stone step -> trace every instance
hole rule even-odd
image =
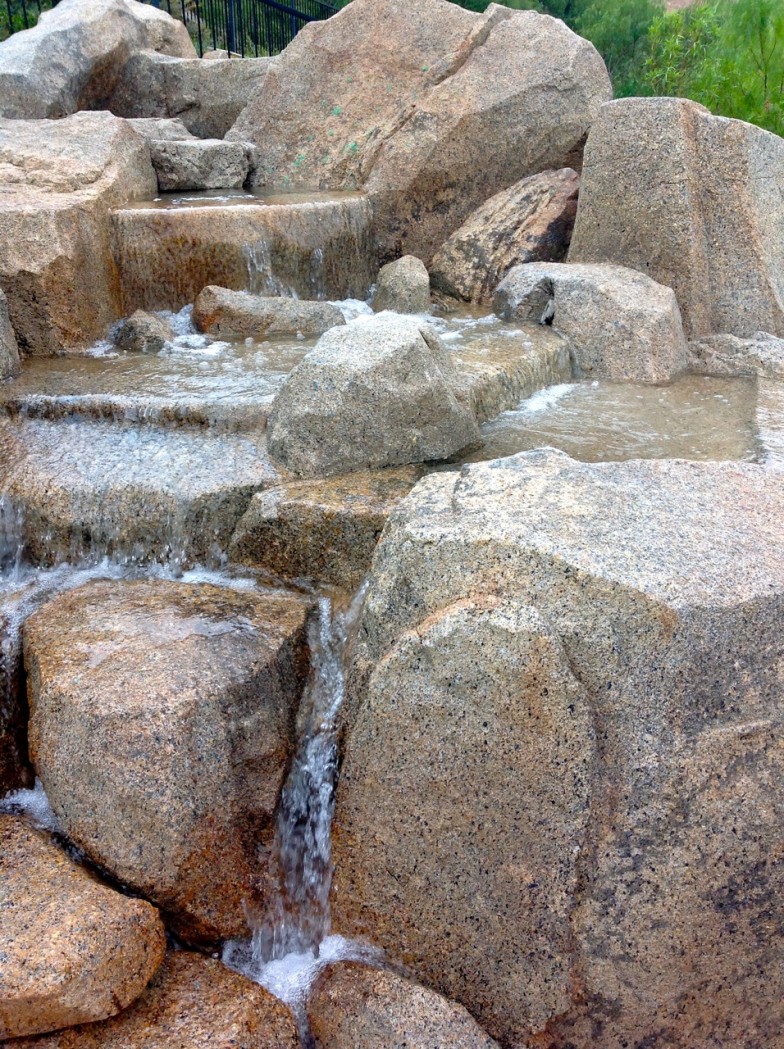
[[[233,530],[254,492],[279,478],[279,472],[268,459],[263,432],[225,433],[196,428],[164,429],[82,420],[39,420],[19,418],[0,419],[0,461],[13,465],[0,481],[5,497],[20,510],[20,531],[26,554],[36,564],[95,562],[107,556],[114,560],[169,563],[175,565],[220,562]]]
[[[114,249],[126,315],[137,309],[178,309],[194,301],[204,286],[212,285],[267,294],[292,294],[305,298],[365,298],[378,269],[371,234],[371,210],[367,199],[357,194],[260,198],[247,194],[223,198],[198,198],[185,203],[177,198],[116,209],[112,217]]]

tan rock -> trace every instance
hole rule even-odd
[[[494,196],[477,210],[436,252],[430,268],[433,287],[445,294],[477,304],[489,304],[497,286],[514,265],[542,261],[562,261],[566,255],[576,214],[579,177],[573,170],[566,168],[559,171],[548,171],[528,177]]]
[[[468,841],[445,866],[449,841],[466,826],[464,820],[443,828],[435,871],[427,816],[397,817],[393,832],[384,836],[385,819],[358,817],[381,782],[400,795],[405,779],[428,774],[409,765],[408,736],[441,761],[438,747],[449,745],[449,772],[432,784],[475,822],[475,835],[491,834],[497,808],[483,799],[506,781],[503,762],[472,795],[452,773],[456,763],[481,762],[476,746],[458,746],[463,720],[446,721],[418,698],[449,682],[458,695],[475,674],[480,705],[495,679],[482,661],[442,672],[440,648],[424,648],[453,605],[485,595],[533,604],[555,634],[586,697],[598,742],[594,775],[587,785],[592,813],[572,884],[547,877],[535,892],[562,890],[572,935],[566,946],[564,980],[535,995],[539,1019],[525,1020],[519,1004],[530,990],[529,974],[501,968],[482,986],[456,950],[439,973],[417,959],[412,972],[461,1002],[501,1042],[605,1049],[663,1041],[680,1049],[712,1049],[717,1043],[776,1047],[784,1021],[782,949],[774,915],[784,884],[778,857],[784,848],[779,782],[783,765],[779,671],[784,654],[780,623],[784,600],[784,476],[752,464],[673,461],[581,464],[549,449],[424,478],[392,514],[375,555],[352,664],[346,754],[336,806],[334,928],[345,935],[372,923],[377,943],[414,959],[432,918],[455,922],[455,899],[474,845]],[[501,918],[498,938],[470,920],[486,906],[485,888],[465,904],[466,921],[489,952],[509,942],[522,952],[532,943],[526,926]],[[512,848],[482,867],[486,885],[499,885],[518,907],[527,854],[511,871]],[[549,831],[551,822],[533,792],[519,793],[520,812]],[[414,903],[421,921],[409,937],[390,912]],[[387,738],[384,720],[422,711],[396,738]],[[372,761],[354,761],[351,750],[373,741]],[[394,686],[404,669],[418,681],[415,691]],[[542,737],[509,731],[524,750]],[[559,956],[555,938],[536,963]],[[401,657],[423,646],[422,664]],[[487,749],[501,741],[488,724]],[[377,847],[393,866],[378,869]],[[394,871],[416,873],[394,882]]]
[[[165,932],[157,912],[150,904],[124,896],[102,884],[43,835],[17,817],[0,815],[0,1000],[0,1039],[21,1037],[112,1016],[133,1002],[142,992],[164,958]]]
[[[333,926],[369,937],[426,982],[468,1006],[494,1036],[518,1039],[543,1027],[569,1005],[572,959],[570,922],[588,820],[594,764],[593,728],[586,698],[572,674],[561,645],[538,614],[521,602],[490,599],[452,604],[403,636],[376,666],[347,741],[337,796],[334,832]]]
[[[191,133],[201,138],[223,138],[263,82],[272,59],[265,57],[219,62],[186,57],[176,58],[149,50],[134,53],[125,64],[107,107],[117,115],[132,118],[179,118]]]
[[[576,153],[600,105],[610,97],[610,82],[598,52],[559,21],[530,12],[513,11],[494,4],[481,16],[440,0],[354,0],[333,18],[306,26],[276,63],[229,135],[258,145],[257,185],[341,189],[365,187],[373,198],[382,259],[412,254],[428,263],[435,250],[476,208],[495,193],[540,170],[566,165]]]
[[[514,267],[497,288],[492,307],[502,318],[549,324],[567,339],[579,372],[589,377],[621,381],[654,383],[667,382],[687,369],[687,349],[678,303],[671,289],[658,284],[639,272],[618,266],[547,263],[531,263]]]
[[[379,272],[372,308],[377,312],[388,310],[410,314],[430,313],[430,279],[427,269],[420,260],[412,256],[405,256],[383,266]]]
[[[277,393],[268,423],[269,453],[300,477],[318,477],[447,458],[478,440],[478,427],[469,406],[457,396],[453,366],[446,348],[432,328],[415,319],[383,314],[328,331],[287,377]]]
[[[21,119],[62,118],[80,110],[106,108],[124,66],[134,52],[147,49],[179,57],[196,57],[186,26],[162,10],[131,0],[63,0],[54,9],[44,12],[33,29],[14,34],[0,44],[0,116]]]
[[[319,335],[333,327],[345,324],[343,313],[333,303],[278,297],[267,297],[209,285],[200,292],[194,304],[193,321],[198,330],[223,338],[263,338],[268,335],[287,334]]]
[[[122,315],[120,290],[112,253],[109,212],[112,207],[128,200],[154,196],[157,185],[146,144],[125,122],[106,113],[80,113],[59,121],[0,120],[0,284],[6,295],[21,354],[51,354],[92,344]]]
[[[305,645],[306,604],[291,595],[254,593],[216,587],[164,582],[96,582],[58,597],[28,620],[23,634],[30,709],[30,754],[56,815],[69,837],[106,871],[159,904],[180,936],[191,942],[211,942],[246,932],[245,906],[263,898],[266,856],[272,842],[276,803],[295,741],[295,715],[307,668]]]
[[[324,969],[313,988],[308,1003],[308,1019],[318,1049],[355,1049],[359,1044],[364,1049],[476,1049],[497,1049],[497,1043],[486,1035],[462,1006],[395,974],[381,971],[357,963],[336,963]]]
[[[160,192],[175,192],[241,188],[245,182],[249,171],[249,160],[247,151],[241,143],[224,141],[217,139],[153,140],[150,145],[152,163],[155,168]]]
[[[129,118],[127,122],[131,128],[149,142],[154,140],[161,141],[179,141],[193,139],[194,137],[179,118],[155,117],[140,117],[136,118]]]
[[[758,332],[750,338],[744,339],[731,335],[718,335],[690,341],[688,348],[690,370],[696,374],[723,377],[751,376],[778,381],[784,381],[784,340],[763,332]]]
[[[157,353],[174,337],[171,325],[162,318],[138,309],[134,314],[120,323],[114,337],[114,342],[118,349],[127,352],[142,352]]]
[[[151,984],[137,1002],[109,1021],[80,1026],[45,1037],[20,1041],[17,1049],[299,1049],[300,1042],[295,1023],[288,1009],[261,987],[223,967],[218,961],[195,953],[179,951],[169,953]]]
[[[592,129],[586,150],[579,211],[568,261],[614,263],[635,268],[675,291],[689,338],[726,333],[747,337],[761,329],[784,337],[784,207],[778,187],[784,180],[784,139],[745,122],[715,117],[698,104],[682,99],[620,99],[604,107]]]
[[[278,485],[256,495],[233,535],[229,555],[232,561],[260,567],[281,578],[310,578],[354,592],[368,571],[374,550],[390,512],[408,493],[423,473],[422,467],[407,467],[362,472],[323,480],[291,482]]]

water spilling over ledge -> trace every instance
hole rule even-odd
[[[367,199],[355,194],[313,200],[309,195],[283,197],[284,203],[261,203],[255,197],[241,196],[217,203],[211,197],[201,204],[193,200],[167,206],[154,202],[116,209],[112,216],[114,254],[122,290],[124,313],[129,314],[138,309],[179,309],[194,300],[203,287],[212,284],[234,289],[277,294],[285,293],[306,298],[365,298],[378,268],[371,237],[371,208]]]

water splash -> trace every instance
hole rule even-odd
[[[246,266],[248,290],[253,294],[275,297],[299,298],[296,289],[287,284],[275,275],[269,242],[262,238],[251,244],[245,245],[243,252]],[[323,251],[321,271],[323,275]]]
[[[5,577],[15,581],[20,577],[24,548],[24,512],[22,507],[7,495],[0,493],[0,573]]]
[[[36,777],[34,787],[29,789],[23,788],[10,793],[0,800],[0,814],[24,815],[35,827],[54,833],[62,834],[62,830],[40,780]]]

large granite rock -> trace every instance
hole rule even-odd
[[[332,328],[345,324],[345,318],[339,307],[329,302],[257,295],[209,285],[200,292],[194,304],[193,321],[198,330],[223,338],[265,338],[269,335],[284,334],[319,335]]]
[[[20,368],[19,351],[14,330],[11,323],[6,296],[0,288],[0,381],[18,374]]]
[[[784,815],[778,786],[784,766],[780,678],[784,649],[780,626],[784,602],[784,477],[762,467],[737,463],[637,462],[588,465],[545,450],[425,478],[393,513],[375,555],[352,667],[345,762],[335,814],[333,920],[336,931],[351,935],[372,927],[374,941],[410,963],[413,972],[463,1004],[502,1042],[599,1049],[662,1044],[702,1049],[733,1043],[775,1047],[784,1023],[784,968],[777,905],[783,890]],[[553,661],[558,650],[580,686],[564,724],[576,724],[588,708],[598,747],[574,798],[586,798],[592,812],[582,841],[566,838],[554,871],[574,871],[574,880],[531,870],[529,844],[492,850],[516,820],[541,820],[539,832],[545,842],[554,827],[544,795],[510,786],[522,754],[552,738],[536,729],[521,733],[514,722],[478,715],[496,691],[496,647],[488,660],[467,637],[447,667],[439,637],[484,596],[534,605],[547,627]],[[568,939],[547,932],[535,959],[518,969],[500,966],[482,982],[463,958],[472,929],[488,956],[505,949],[524,956],[535,941],[519,915],[539,901],[552,931],[570,924]],[[404,786],[431,775],[431,791],[462,818],[442,825],[425,789],[409,819]],[[418,952],[433,922],[461,930],[460,942],[442,940],[425,959]],[[562,967],[525,1010],[532,975],[559,959]],[[567,747],[568,761],[541,786],[555,792],[574,771],[576,752]],[[482,892],[460,898],[468,871],[482,872]],[[453,705],[477,682],[470,720]],[[508,749],[509,759],[488,765],[480,757]],[[490,892],[498,925],[482,920]],[[391,826],[386,791],[401,802]],[[463,769],[484,770],[467,789]],[[522,765],[521,775],[535,779],[536,767]],[[519,662],[516,682],[534,664]],[[489,843],[483,857],[473,842]]]
[[[34,28],[11,36],[0,44],[0,117],[19,119],[61,118],[81,110],[106,108],[125,64],[136,51],[148,50],[183,58],[194,58],[196,53],[185,25],[156,7],[131,0],[62,0],[57,6],[43,13]]]
[[[24,645],[30,707],[30,754],[62,829],[87,855],[122,882],[156,901],[167,914],[171,926],[189,942],[208,942],[245,933],[247,926],[244,903],[251,905],[264,891],[265,859],[273,838],[275,806],[295,742],[294,721],[307,666],[305,643],[306,605],[290,594],[263,595],[217,587],[164,582],[98,582],[63,595],[41,609],[25,624]]]
[[[200,140],[168,140],[153,140],[150,144],[151,159],[156,172],[159,192],[194,191],[226,188],[235,189],[242,187],[248,175],[249,161],[247,151],[242,144],[214,139]]]
[[[566,255],[576,215],[579,177],[571,168],[533,175],[498,193],[478,209],[437,251],[431,263],[431,281],[435,289],[453,297],[477,304],[489,304],[496,287],[514,265],[538,261],[562,261]]]
[[[571,972],[571,919],[595,771],[592,722],[586,698],[571,672],[561,645],[541,617],[522,601],[489,599],[454,603],[402,637],[376,666],[348,740],[339,784],[334,838],[335,872],[333,917],[336,927],[367,935],[429,983],[466,1004],[498,1036],[537,1031],[568,1007]]]
[[[126,897],[102,884],[74,862],[59,847],[18,817],[0,815],[0,1026],[0,1040],[41,1033],[76,1024],[99,1020],[112,1016],[133,1002],[142,992],[164,958],[165,932],[157,912],[149,903]]]
[[[327,966],[318,977],[308,1000],[308,1021],[318,1049],[418,1049],[497,1049],[497,1043],[487,1036],[463,1007],[405,978],[355,963],[338,963]]]
[[[14,1049],[299,1049],[300,1043],[295,1022],[288,1009],[260,986],[225,968],[217,960],[186,951],[171,951],[148,988],[134,1004],[109,1021],[78,1026],[46,1037],[19,1040]]]
[[[386,314],[358,320],[324,334],[314,349],[293,369],[278,392],[268,424],[268,445],[270,453],[298,476],[324,476],[446,458],[478,440],[478,427],[469,406],[456,395],[455,378],[449,354],[434,329],[416,320]]]
[[[365,187],[373,199],[383,260],[411,253],[427,264],[437,248],[477,207],[495,193],[538,171],[570,164],[601,104],[611,96],[610,82],[602,61],[592,45],[573,34],[562,22],[528,11],[513,11],[492,3],[482,16],[441,0],[354,0],[333,18],[308,25],[271,67],[265,81],[229,134],[260,146],[257,185],[340,189]]]
[[[579,371],[590,377],[621,381],[658,383],[670,380],[687,368],[687,348],[678,304],[673,292],[636,271],[617,266],[546,263],[529,263],[512,269],[496,290],[492,307],[502,318],[550,324],[568,340]]]
[[[756,377],[784,382],[784,339],[773,336],[765,332],[757,332],[754,336],[744,339],[729,334],[712,336],[689,342],[688,349],[690,370],[698,374],[722,377]]]
[[[113,258],[109,212],[112,207],[130,200],[154,197],[158,188],[147,145],[124,121],[105,113],[80,113],[60,121],[0,120],[0,286],[7,296],[10,315],[22,354],[55,354],[65,349],[83,348],[96,340],[122,315],[121,291]]]
[[[616,263],[636,268],[675,291],[689,337],[726,333],[751,337],[759,328],[784,337],[784,205],[779,187],[784,181],[784,140],[751,124],[714,116],[698,104],[682,99],[620,99],[604,107],[591,131],[586,151],[579,211],[569,257],[570,261]]]
[[[230,560],[262,568],[280,578],[317,580],[353,592],[358,588],[369,568],[374,550],[390,512],[408,493],[424,472],[422,467],[407,466],[394,469],[369,471],[321,480],[289,482],[276,485],[256,494],[234,533],[229,551]]]
[[[379,272],[372,306],[376,312],[391,310],[401,313],[416,314],[429,313],[431,308],[430,289],[430,279],[427,269],[420,260],[412,256],[405,256],[383,266]]]
[[[271,62],[270,58],[247,58],[242,60],[208,61],[191,57],[177,58],[149,50],[134,53],[124,66],[107,107],[117,115],[127,117],[179,118],[192,133],[201,138],[223,138],[263,82]]]

